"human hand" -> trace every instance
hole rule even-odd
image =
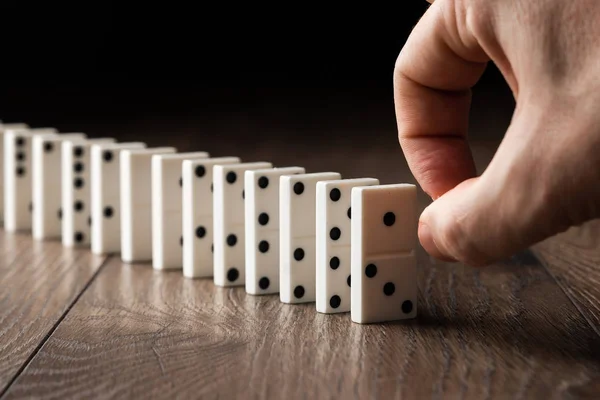
[[[395,101],[399,141],[412,172],[423,189],[434,201],[421,215],[419,223],[419,239],[425,250],[438,259],[463,262],[468,265],[481,266],[497,261],[570,227],[600,216],[600,0],[435,0],[415,27],[397,60],[394,76]],[[489,60],[495,62],[511,89],[516,100],[516,106],[512,121],[498,150],[485,172],[477,178],[467,138],[468,118],[471,97],[470,88],[479,80]]]

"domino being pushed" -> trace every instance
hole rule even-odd
[[[183,191],[182,208],[183,264],[183,275],[188,278],[208,278],[213,277],[213,165],[239,164],[241,160],[237,157],[218,157],[197,160],[184,160],[182,164],[182,177]]]
[[[33,206],[32,183],[32,169],[33,165],[32,158],[32,138],[37,135],[48,134],[57,135],[57,130],[53,128],[41,128],[37,129],[17,130],[9,130],[4,133],[4,224],[6,232],[32,231],[32,210]]]
[[[146,148],[146,144],[141,142],[115,143],[109,142],[107,143],[99,143],[91,145],[91,251],[95,254],[113,254],[120,253],[121,247],[121,228],[120,221],[121,217],[120,196],[120,151],[127,149],[141,149]]]
[[[351,202],[352,187],[378,185],[380,180],[373,178],[357,178],[351,179],[324,181],[318,182],[316,192],[316,311],[323,313],[336,313],[349,312],[351,304],[351,219],[352,215]]]
[[[299,167],[285,167],[268,169],[250,170],[245,172],[245,248],[246,254],[245,289],[247,293],[255,295],[279,293],[279,188],[281,176],[285,175],[305,173],[305,168]]]
[[[244,175],[246,170],[272,168],[272,164],[268,162],[253,162],[247,163],[220,165],[214,165],[213,170],[214,197],[213,202],[214,232],[214,263],[213,280],[215,285],[224,287],[229,286],[243,286],[245,282],[245,232]]]
[[[182,211],[182,188],[183,184],[182,171],[182,162],[186,159],[205,159],[209,157],[208,152],[187,152],[189,153],[165,154],[159,154],[152,156],[152,261],[153,268],[158,270],[169,269],[182,269],[183,260]]]
[[[373,323],[414,318],[417,314],[417,277],[416,254],[418,217],[417,212],[417,195],[416,186],[411,184],[394,184],[366,187],[357,187],[352,189],[351,274],[352,278],[351,297],[351,321],[358,323]]]
[[[33,183],[32,190],[33,203],[32,218],[32,237],[37,240],[45,240],[60,239],[62,230],[62,143],[66,140],[85,139],[86,135],[82,133],[66,133],[57,135],[51,134],[35,135],[32,140],[33,165],[32,176]]]
[[[30,128],[27,124],[23,123],[4,124],[0,121],[0,222],[4,222],[4,162],[4,132],[11,130],[26,130]]]
[[[316,300],[316,197],[316,186],[318,181],[335,180],[341,179],[341,174],[334,172],[324,172],[282,176],[280,182],[280,301],[291,304],[312,302]]]
[[[128,263],[139,262],[146,262],[152,259],[152,187],[151,160],[154,154],[169,154],[178,151],[173,147],[157,147],[159,148],[135,149],[123,149],[120,153],[120,193],[121,215],[121,260]]]
[[[91,146],[95,144],[116,142],[114,138],[100,138],[96,139],[77,139],[67,140],[62,142],[62,214],[62,244],[66,247],[88,247],[91,243],[91,172]]]

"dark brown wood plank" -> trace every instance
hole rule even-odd
[[[600,337],[600,219],[596,219],[578,227],[574,227],[558,235],[535,246],[534,251],[547,268],[550,273]]]
[[[106,258],[92,255],[89,251],[68,249],[63,248],[60,242],[39,242],[32,240],[29,234],[10,234],[0,229],[0,394],[4,391],[56,325],[94,275]]]
[[[414,321],[373,325],[352,324],[348,315],[324,315],[316,313],[313,304],[292,306],[280,303],[277,296],[254,297],[246,294],[242,288],[224,289],[215,287],[210,280],[187,280],[177,272],[156,272],[148,265],[126,265],[113,257],[8,392],[7,397],[82,398],[134,397],[139,398],[207,397],[214,398],[412,398],[558,398],[587,394],[600,395],[598,386],[592,383],[600,377],[600,339],[546,271],[534,258],[523,257],[483,270],[433,262],[420,252],[419,317]]]

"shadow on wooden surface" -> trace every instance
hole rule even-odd
[[[316,313],[314,304],[286,305],[276,296],[250,296],[242,288],[216,288],[210,279],[196,280],[184,279],[179,272],[157,272],[148,265],[128,265],[113,257],[9,390],[7,398],[37,397],[54,398],[88,397],[108,398],[115,397],[158,398],[189,397],[234,398],[388,398],[461,397],[477,399],[491,397],[516,398],[565,397],[590,390],[600,368],[600,339],[541,265],[517,259],[482,270],[431,261],[421,252],[419,280],[419,317],[412,321],[358,326],[350,321],[349,314],[327,315]]]

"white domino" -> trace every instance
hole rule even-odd
[[[0,122],[0,222],[4,222],[4,132],[11,130],[25,130],[30,129],[28,125],[24,123],[20,123],[4,124]]]
[[[305,174],[305,167],[284,167],[267,169],[251,170],[245,172],[245,248],[246,254],[245,289],[247,293],[255,295],[279,293],[279,191],[280,177],[284,175],[297,174]]]
[[[152,181],[151,160],[153,155],[174,153],[178,150],[173,147],[157,147],[159,148],[135,149],[125,149],[120,152],[120,178],[121,232],[121,260],[128,263],[152,261]]]
[[[91,145],[101,143],[112,143],[116,140],[112,138],[100,138],[96,139],[77,139],[62,141],[62,208],[62,235],[61,240],[64,247],[89,247],[91,243],[91,156]]]
[[[379,185],[379,180],[374,178],[358,178],[317,182],[316,201],[316,311],[323,313],[336,313],[349,312],[351,304],[351,218],[352,214],[351,205],[351,193],[353,187]]]
[[[245,282],[245,223],[244,178],[245,171],[255,169],[273,168],[273,164],[266,162],[245,163],[222,165],[214,165],[213,170],[214,196],[213,204],[214,222],[214,258],[213,281],[218,286],[243,286]]]
[[[411,184],[393,184],[365,187],[357,187],[352,189],[351,290],[351,321],[358,323],[373,323],[414,318],[417,314],[417,274],[416,257],[418,214],[416,186]]]
[[[57,135],[53,134],[33,136],[32,155],[33,159],[32,178],[33,185],[32,190],[33,205],[32,216],[32,237],[37,240],[47,240],[60,239],[62,230],[62,143],[66,140],[85,139],[86,135],[82,133],[65,133]]]
[[[91,251],[95,254],[116,254],[121,252],[121,230],[120,183],[120,151],[127,149],[145,149],[147,144],[140,142],[133,142],[119,143],[110,142],[106,143],[99,143],[91,145]]]
[[[305,174],[282,176],[280,180],[280,301],[291,304],[313,302],[316,298],[316,186],[318,181],[335,180],[341,179],[341,175],[336,172],[322,172]]]
[[[205,159],[209,157],[208,152],[186,152],[188,153],[160,154],[152,156],[152,262],[153,268],[158,270],[169,269],[183,269],[183,257],[182,214],[183,200],[182,191],[183,187],[182,164],[184,159]]]
[[[183,194],[182,202],[183,268],[183,275],[188,278],[208,278],[213,277],[213,165],[239,164],[241,160],[237,157],[216,157],[197,160],[184,160],[182,164]]]
[[[4,228],[7,232],[25,231],[31,231],[32,227],[32,168],[33,164],[32,159],[32,138],[37,135],[58,133],[55,128],[37,128],[39,129],[16,130],[7,130],[4,134]]]

